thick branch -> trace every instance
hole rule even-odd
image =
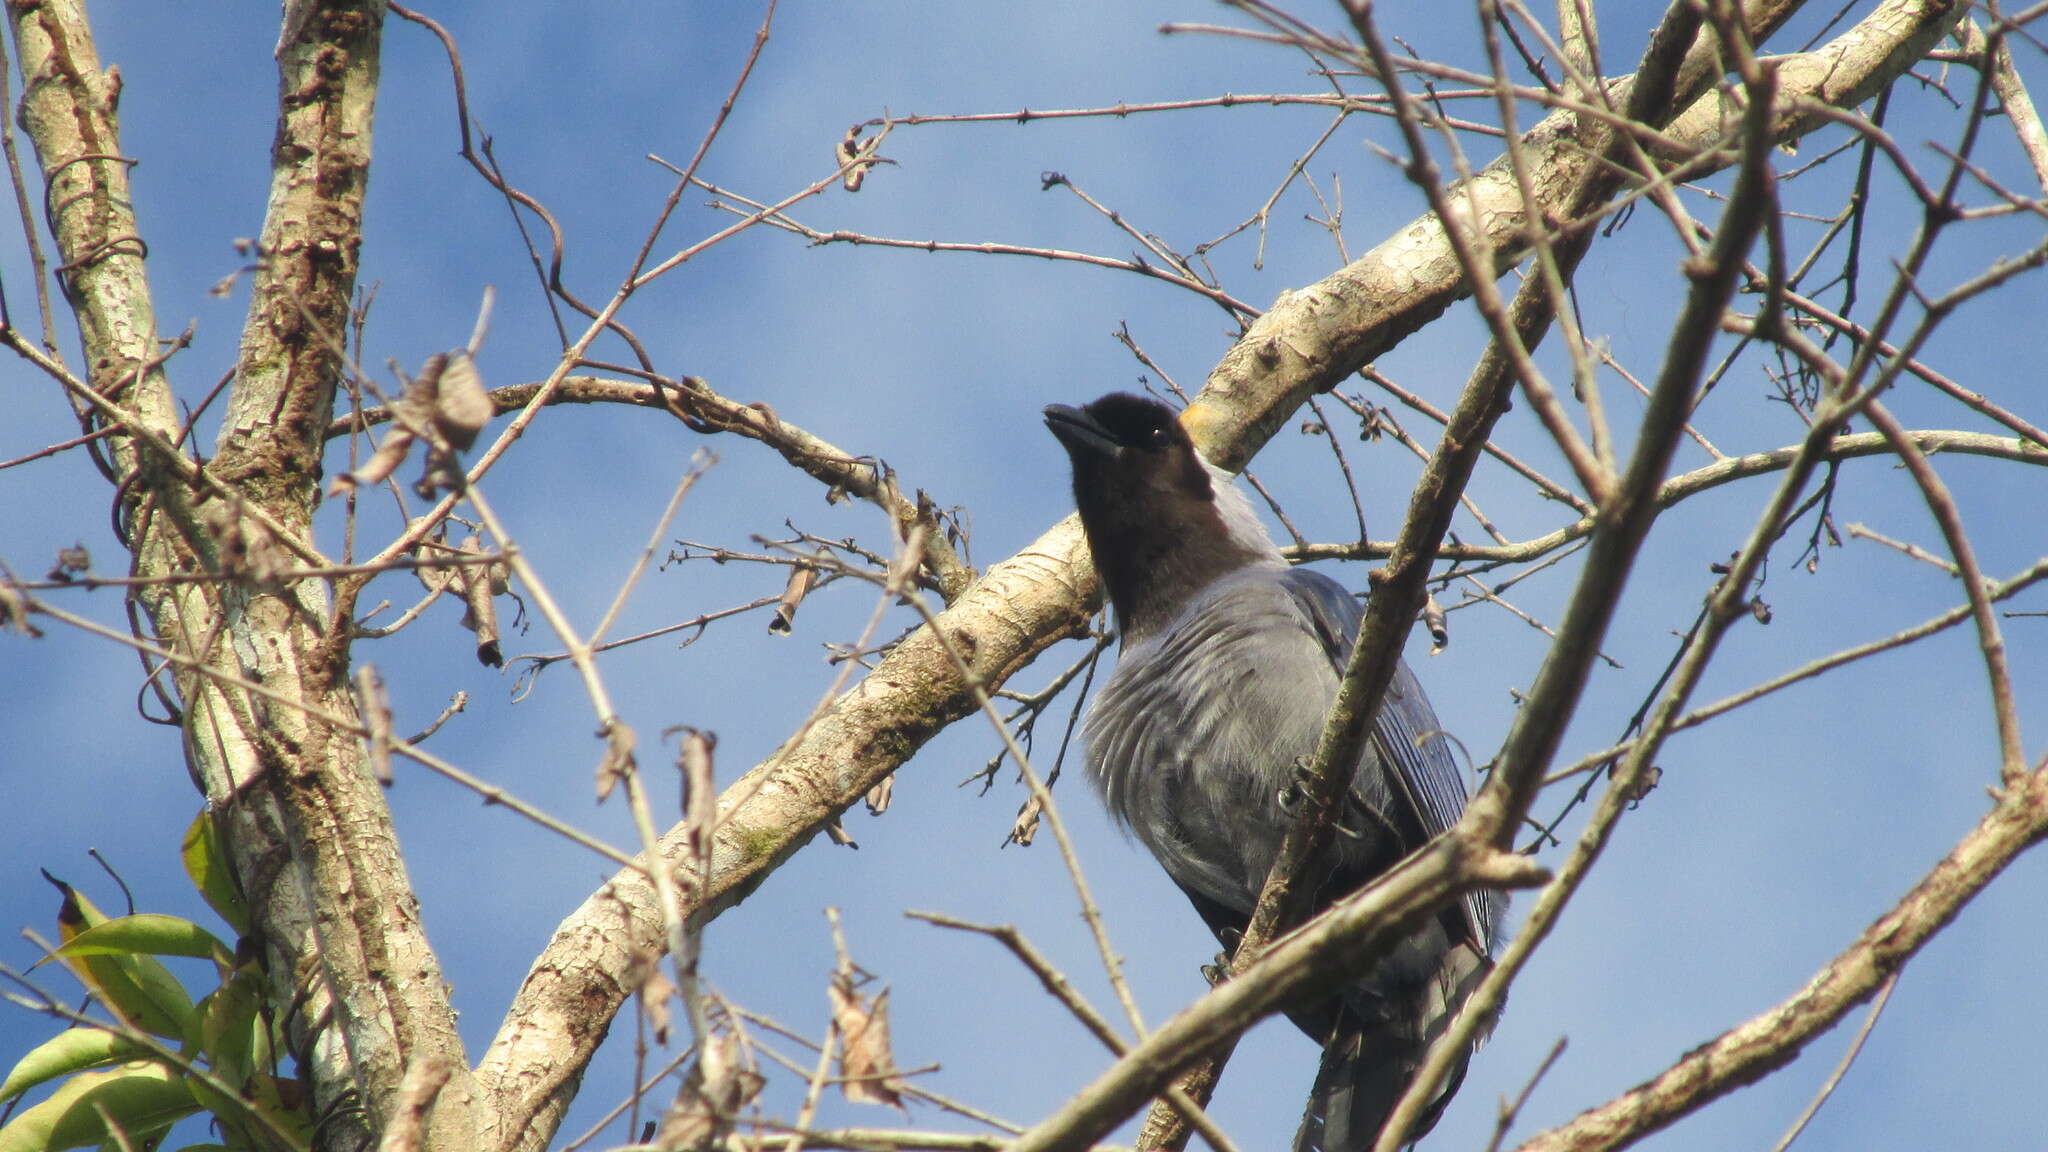
[[[1085,629],[1097,591],[1076,519],[1070,517],[1013,558],[991,569],[939,618],[946,641],[924,627],[894,647],[863,682],[841,696],[801,738],[727,787],[720,800],[709,890],[688,892],[690,915],[705,921],[739,901],[829,823],[905,762],[926,740],[976,707],[974,695],[945,651],[948,642],[970,663],[981,685],[992,690],[1056,640]],[[563,922],[527,977],[477,1075],[500,1103],[497,1147],[543,1147],[573,1093],[577,1076],[629,989],[622,978],[635,949],[657,946],[662,930],[651,887],[637,868],[619,873]],[[680,826],[663,838],[664,859],[673,867],[692,862]]]
[[[360,253],[384,10],[381,0],[318,0],[287,5],[278,51],[279,105],[270,194],[235,377],[213,467],[216,473],[290,529],[309,536]],[[455,1149],[472,1143],[474,1093],[441,968],[426,939],[386,804],[353,735],[294,713],[273,713],[253,732],[217,712],[212,694],[189,712],[201,743],[227,756],[201,756],[200,775],[211,797],[226,798],[258,779],[279,805],[285,842],[264,844],[264,852],[286,851],[313,905],[318,960],[337,1028],[321,1035],[345,1043],[353,1087],[366,1096],[373,1128],[401,1108],[406,1066],[424,1062],[456,1069],[428,1119],[423,1147]],[[220,619],[235,651],[255,654],[252,676],[340,714],[355,714],[346,679],[348,621],[332,619],[320,586],[305,581],[281,593],[226,594]],[[341,1092],[344,1083],[322,1083],[326,1095]]]
[[[316,1021],[332,1008],[337,1026],[314,1034],[316,1089],[325,1105],[360,1093],[372,1128],[395,1101],[406,1059],[462,1056],[437,963],[427,949],[380,794],[362,766],[356,737],[314,719],[310,713],[354,715],[318,580],[275,586],[254,576],[279,533],[303,552],[355,268],[382,4],[364,2],[292,3],[279,49],[281,107],[263,259],[224,442],[209,470],[209,501],[201,508],[191,466],[171,467],[126,435],[108,437],[142,602],[160,644],[178,654],[176,682],[193,774],[228,817],[229,847],[264,939],[275,1003],[292,1003],[306,972],[319,973],[301,1021]],[[51,217],[97,393],[125,410],[119,421],[167,445],[181,428],[162,366],[114,113],[114,85],[99,70],[83,8],[74,0],[9,3],[28,90],[26,122],[43,164]],[[461,1117],[465,1075],[441,1095],[437,1117]],[[232,685],[256,681],[309,709],[282,707]],[[146,582],[205,570],[216,580]]]
[[[1759,1079],[1796,1058],[1806,1044],[1834,1026],[1849,1011],[1866,1000],[2022,852],[2048,836],[2048,769],[2039,768],[1997,792],[1993,809],[1900,902],[1863,932],[1857,942],[1819,971],[1799,992],[1767,1011],[1687,1054],[1659,1076],[1523,1145],[1520,1152],[1594,1152],[1625,1147],[1711,1101]]]

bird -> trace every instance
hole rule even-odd
[[[1204,460],[1171,407],[1148,397],[1114,392],[1081,407],[1049,405],[1043,420],[1070,457],[1076,510],[1120,633],[1118,665],[1090,707],[1082,729],[1088,775],[1116,822],[1148,848],[1226,949],[1240,940],[1288,826],[1301,772],[1313,754],[1363,616],[1359,604],[1334,578],[1288,564],[1230,474]],[[1492,891],[1473,893],[1438,913],[1324,1001],[1288,1006],[1289,1017],[1324,1051],[1294,1144],[1295,1152],[1354,1152],[1369,1148],[1414,1075],[1491,964],[1505,900]],[[1461,771],[1421,685],[1404,662],[1398,668],[1314,883],[1316,912],[1362,887],[1457,820],[1467,799]],[[1453,1071],[1403,1138],[1412,1143],[1430,1131],[1455,1092],[1483,1035],[1457,1055]]]

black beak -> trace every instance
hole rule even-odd
[[[1105,456],[1114,455],[1120,446],[1102,426],[1081,409],[1061,404],[1052,404],[1043,409],[1044,421],[1049,429],[1068,451],[1071,456],[1079,457],[1083,454]]]

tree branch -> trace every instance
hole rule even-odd
[[[1222,983],[1153,1032],[1058,1111],[1016,1139],[1008,1152],[1040,1152],[1077,1147],[1101,1138],[1149,1098],[1160,1093],[1194,1056],[1232,1039],[1261,1018],[1336,986],[1371,957],[1393,946],[1417,920],[1473,887],[1522,887],[1543,881],[1545,870],[1526,858],[1492,850],[1456,829],[1410,857],[1373,884],[1326,910],[1299,930],[1278,941],[1238,977]]]
[[[305,971],[317,972],[307,1022],[332,1010],[338,1027],[313,1032],[315,1090],[326,1105],[360,1090],[371,1131],[397,1106],[406,1058],[463,1059],[438,965],[426,945],[384,806],[352,732],[318,720],[314,714],[355,715],[345,681],[345,629],[328,620],[319,580],[266,581],[266,552],[289,546],[304,553],[343,325],[354,280],[382,4],[292,3],[279,47],[280,119],[262,266],[225,435],[205,485],[120,431],[107,438],[138,578],[212,572],[217,581],[142,583],[134,590],[164,647],[179,654],[176,679],[192,773],[228,817],[228,846],[265,941],[273,1002],[292,1004]],[[120,422],[164,445],[178,442],[181,426],[164,370],[114,112],[117,84],[99,69],[84,8],[77,0],[9,1],[27,92],[26,121],[45,173],[47,203],[97,394],[127,410]],[[440,1096],[433,1128],[461,1117],[468,1076],[461,1073]],[[308,705],[283,709],[206,672],[214,667]],[[201,506],[199,492],[228,487]]]
[[[1993,809],[1891,909],[1790,998],[1687,1054],[1663,1073],[1611,1101],[1523,1144],[1520,1152],[1597,1152],[1625,1147],[1711,1101],[1755,1081],[1796,1058],[1808,1043],[1836,1025],[1848,1011],[1867,1000],[2019,854],[2048,836],[2048,766],[2039,767],[1996,791]]]
[[[932,587],[950,603],[973,582],[975,573],[959,558],[933,508],[903,497],[892,470],[876,458],[854,455],[794,424],[784,421],[766,404],[750,404],[726,398],[695,377],[640,382],[571,375],[545,394],[544,404],[618,403],[666,411],[699,433],[730,432],[766,445],[793,465],[834,491],[842,491],[871,502],[891,516],[903,538],[922,526],[923,565]],[[541,382],[498,387],[488,393],[497,414],[521,411],[546,387]],[[364,409],[358,416],[334,419],[325,429],[324,438],[333,439],[392,420],[388,405]]]

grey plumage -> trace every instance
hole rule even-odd
[[[1072,457],[1077,507],[1121,630],[1121,659],[1083,724],[1089,773],[1113,815],[1149,849],[1227,947],[1242,932],[1291,819],[1279,800],[1293,782],[1296,760],[1312,755],[1363,614],[1352,597],[1327,575],[1287,565],[1229,476],[1201,459],[1170,408],[1143,397],[1115,393],[1080,409],[1051,405],[1045,420]],[[1480,892],[1445,910],[1328,1001],[1291,1006],[1289,1016],[1325,1050],[1295,1148],[1347,1152],[1370,1147],[1384,1119],[1460,1004],[1487,969],[1502,906],[1497,894]],[[1467,798],[1461,773],[1420,685],[1402,664],[1361,762],[1314,902],[1319,909],[1364,885],[1457,819]],[[1467,1051],[1447,1084],[1407,1136],[1425,1135],[1462,1079]]]

